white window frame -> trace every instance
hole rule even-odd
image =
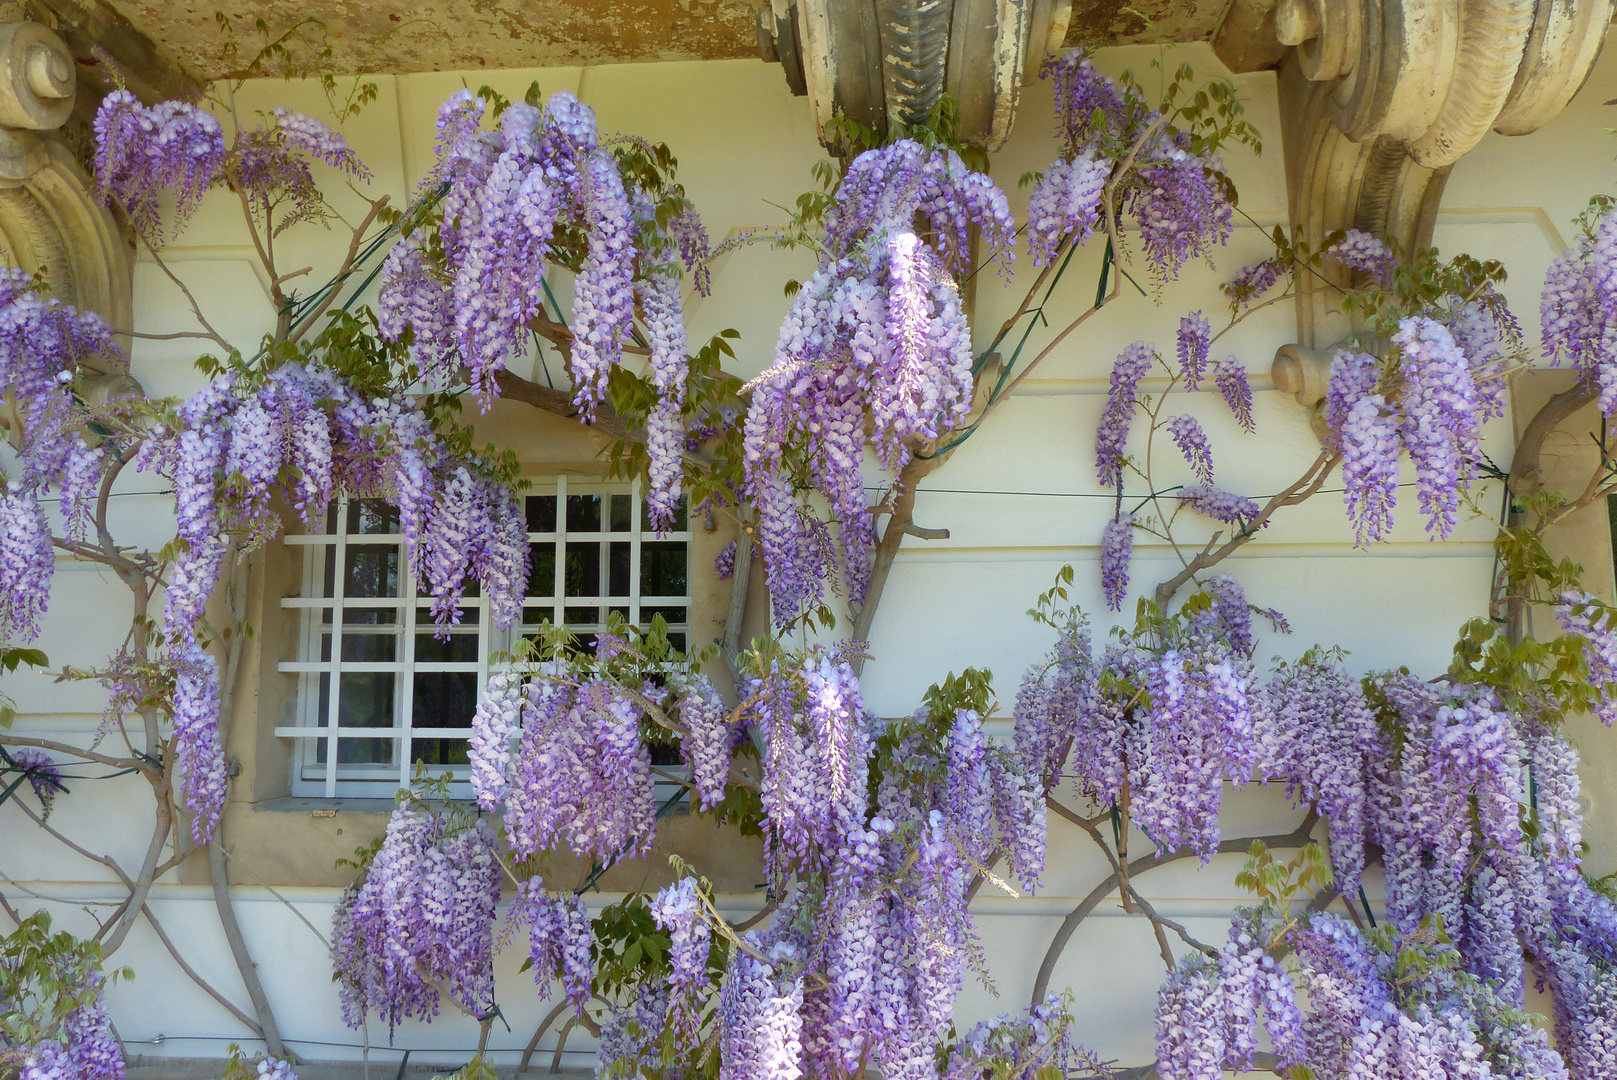
[[[304,549],[301,595],[281,599],[282,608],[298,621],[297,658],[280,662],[279,671],[297,676],[293,725],[275,727],[275,736],[294,740],[291,794],[304,797],[391,797],[396,787],[408,785],[414,772],[413,739],[467,738],[467,727],[415,727],[414,676],[416,672],[476,672],[479,691],[491,670],[491,655],[507,652],[547,616],[554,626],[564,624],[566,606],[627,607],[630,622],[639,625],[643,607],[684,607],[687,620],[670,626],[670,633],[683,633],[689,647],[691,595],[690,528],[662,536],[641,528],[640,484],[556,477],[553,492],[538,483],[518,497],[554,495],[556,500],[555,532],[529,532],[529,543],[553,543],[556,554],[551,596],[528,596],[521,623],[506,632],[495,631],[484,596],[466,596],[460,606],[470,614],[460,625],[476,627],[478,646],[476,661],[415,661],[416,633],[431,633],[432,624],[417,617],[420,608],[431,603],[417,594],[415,578],[405,572],[401,534],[347,533],[349,498],[337,500],[336,533],[287,534],[283,542]],[[600,561],[598,597],[566,597],[566,549],[569,542],[630,542],[629,597],[609,597],[610,556],[605,550]],[[338,727],[342,673],[380,672],[395,674],[393,727]],[[396,609],[399,644],[393,661],[343,661],[341,611],[380,608]],[[401,555],[399,597],[345,597],[347,549],[358,545],[395,546]],[[686,594],[676,597],[640,596],[642,542],[675,541],[687,544]],[[630,529],[610,532],[610,499],[603,499],[601,529],[597,533],[567,530],[567,495],[632,495]],[[339,763],[339,739],[389,739],[395,744],[394,764]],[[470,796],[467,766],[446,766],[456,777],[451,794]],[[325,548],[335,548],[332,595],[324,596]],[[319,699],[321,676],[329,676],[330,688],[323,715]],[[320,660],[323,635],[331,635],[330,660]],[[578,633],[593,633],[594,625],[575,624]],[[332,623],[322,622],[322,609],[332,609]],[[318,761],[318,744],[324,743],[326,762]],[[440,774],[445,766],[428,766]]]

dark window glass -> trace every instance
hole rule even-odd
[[[631,532],[632,524],[633,496],[627,494],[615,494],[610,497],[610,532]]]
[[[476,672],[415,672],[413,681],[415,697],[412,718],[412,726],[426,728],[441,727],[469,727],[476,707],[478,677]]]
[[[553,595],[554,589],[556,545],[551,542],[530,543],[530,564],[529,579],[526,595],[536,597],[548,597]]]
[[[567,596],[600,596],[600,574],[601,544],[594,542],[569,543],[566,546],[565,588]]]
[[[553,495],[545,496],[527,496],[525,504],[527,528],[529,532],[556,532],[556,523],[557,497]]]
[[[598,495],[568,495],[567,500],[566,527],[568,531],[589,532],[601,532],[601,505],[602,497]]]
[[[391,626],[396,625],[399,613],[396,608],[349,608],[344,611],[343,620],[344,626]]]
[[[680,596],[685,594],[687,586],[687,548],[685,543],[672,541],[649,541],[642,544],[640,586],[642,596]]]
[[[468,743],[465,739],[442,738],[413,738],[412,743],[412,761],[431,766],[447,766],[464,765],[468,763]]]
[[[399,596],[399,551],[396,546],[368,545],[352,545],[347,548],[344,590],[346,596],[364,598]]]
[[[474,633],[453,633],[445,640],[441,640],[429,633],[423,633],[416,636],[415,660],[420,663],[463,662],[476,662],[478,658],[478,636]]]
[[[609,583],[608,596],[628,596],[630,592],[631,568],[631,544],[627,542],[614,542],[609,545]]]
[[[400,530],[400,514],[397,508],[381,500],[352,500],[348,506],[347,533],[352,534],[377,535],[399,534]]]
[[[687,618],[687,609],[682,606],[642,606],[641,611],[642,623],[649,626],[653,616],[660,615],[667,625],[676,625],[685,623]]]
[[[341,673],[340,680],[341,689],[338,709],[339,727],[391,727],[394,722],[394,705],[396,676],[390,672],[349,672]]]
[[[397,637],[391,633],[375,634],[343,634],[342,660],[346,662],[394,662],[397,658]]]
[[[338,743],[339,764],[389,765],[394,763],[397,739],[339,738]],[[324,763],[327,758],[327,741],[319,740],[317,746],[317,762]]]
[[[579,607],[569,606],[564,609],[564,618],[567,625],[596,624],[601,620],[600,609],[596,607]]]

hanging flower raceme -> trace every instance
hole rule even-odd
[[[1229,240],[1234,210],[1221,177],[1224,165],[1216,155],[1203,157],[1192,153],[1189,134],[1169,128],[1133,86],[1122,86],[1098,73],[1081,48],[1046,60],[1040,75],[1054,82],[1058,132],[1063,142],[1063,155],[1043,174],[1029,200],[1029,247],[1036,264],[1049,265],[1071,243],[1083,243],[1108,212],[1103,202],[1111,185],[1113,221],[1128,213],[1134,215],[1147,261],[1159,280],[1173,280],[1186,260],[1206,255]]]
[[[1617,211],[1607,211],[1591,224],[1553,261],[1547,273],[1540,304],[1542,341],[1546,357],[1556,364],[1565,361],[1574,364],[1585,383],[1598,390],[1601,411],[1609,416],[1617,411],[1617,355],[1613,355],[1610,343],[1617,301]]]
[[[397,341],[409,328],[414,362],[434,389],[451,385],[463,369],[485,402],[499,393],[497,378],[510,360],[527,354],[533,322],[546,299],[546,262],[577,262],[568,351],[576,405],[586,420],[593,419],[633,331],[636,299],[644,316],[656,402],[646,422],[650,473],[646,511],[654,529],[670,529],[680,492],[687,362],[678,264],[682,258],[706,291],[706,233],[687,203],[677,214],[664,214],[646,190],[626,186],[624,169],[610,147],[599,144],[594,113],[566,91],[553,94],[542,110],[516,102],[505,107],[494,130],[482,127],[487,102],[461,90],[439,111],[438,163],[423,189],[441,188],[436,257],[419,236],[407,237],[390,253],[383,274],[378,316],[384,337]],[[580,251],[565,250],[575,234],[583,239]]]
[[[480,1017],[493,1011],[494,918],[503,876],[492,832],[484,821],[459,821],[451,810],[434,810],[412,797],[402,800],[391,816],[383,843],[361,877],[346,889],[333,916],[332,959],[346,1023],[357,1029],[373,1013],[392,1027],[405,1019],[431,1020],[440,1009],[440,986],[445,987],[462,1007]]]
[[[98,192],[104,200],[117,200],[148,244],[155,244],[162,238],[161,201],[164,194],[172,192],[176,227],[192,215],[206,190],[221,179],[227,153],[222,128],[212,116],[188,103],[169,101],[147,107],[129,91],[120,89],[108,94],[98,107],[93,124],[96,145],[94,172]]]
[[[1608,728],[1617,717],[1617,700],[1609,691],[1617,685],[1617,617],[1610,608],[1586,593],[1570,592],[1562,595],[1555,609],[1555,615],[1563,630],[1583,639],[1583,656],[1590,684],[1608,691],[1601,694],[1595,712]]]
[[[1015,1014],[1006,1013],[978,1024],[967,1035],[948,1048],[943,1080],[1035,1080],[1044,1076],[1105,1075],[1106,1067],[1098,1057],[1076,1042],[1073,1032],[1073,1019],[1064,1002],[1053,995]]]
[[[812,489],[825,497],[840,528],[838,543],[843,583],[851,600],[863,599],[875,534],[861,471],[867,444],[887,470],[902,471],[919,444],[938,438],[963,421],[970,407],[973,355],[956,279],[971,270],[971,229],[977,228],[988,259],[1008,248],[1014,228],[1003,193],[984,175],[968,171],[956,153],[903,140],[861,155],[849,166],[828,216],[823,253],[817,272],[803,285],[781,329],[774,364],[757,379],[745,428],[746,487],[760,515],[760,540],[778,625],[785,625],[823,595],[824,561],[800,517],[795,490]],[[801,466],[789,471],[782,458],[788,450]]]
[[[1494,411],[1479,389],[1478,375],[1488,374],[1498,360],[1497,349],[1472,359],[1461,350],[1449,328],[1431,317],[1415,316],[1402,320],[1392,339],[1395,362],[1386,372],[1373,356],[1344,350],[1333,361],[1325,414],[1343,461],[1345,500],[1361,546],[1386,539],[1391,529],[1401,453],[1407,452],[1415,468],[1419,503],[1432,537],[1446,540],[1457,523],[1460,492],[1473,478],[1480,455],[1480,422]]]
[[[522,883],[512,910],[513,923],[528,926],[530,951],[536,982],[543,988],[553,979],[559,981],[566,999],[581,1017],[591,994],[593,971],[592,947],[593,937],[592,921],[582,897],[574,893],[551,893],[545,891],[541,880],[535,876]]]

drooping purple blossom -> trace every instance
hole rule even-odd
[[[48,817],[56,796],[66,791],[58,766],[44,751],[29,747],[19,747],[9,751],[12,766],[23,773],[32,790],[42,805],[42,817]],[[0,775],[14,770],[0,768]],[[3,781],[6,787],[10,786],[11,781]]]
[[[192,105],[174,100],[146,107],[130,92],[119,88],[102,99],[93,122],[96,149],[94,171],[98,193],[103,200],[116,200],[148,243],[155,244],[162,238],[161,199],[165,193],[173,193],[175,229],[193,213],[206,190],[219,180],[227,151],[222,130],[216,119]]]
[[[1374,234],[1359,229],[1349,229],[1340,241],[1324,249],[1322,253],[1325,257],[1347,268],[1363,273],[1379,288],[1390,287],[1397,260],[1396,256],[1388,245]]]
[[[592,956],[593,934],[591,917],[583,899],[574,893],[546,893],[539,878],[531,878],[521,884],[514,908],[515,921],[529,928],[530,950],[536,983],[544,987],[553,980],[558,980],[568,1001],[581,1017],[590,997],[594,970]]]
[[[1211,485],[1213,481],[1213,465],[1211,444],[1200,424],[1193,416],[1182,414],[1169,420],[1166,425],[1170,437],[1193,472],[1204,485]]]
[[[1181,375],[1188,389],[1195,390],[1203,377],[1211,340],[1211,326],[1203,313],[1199,310],[1181,318],[1177,335],[1177,356]]]
[[[689,770],[698,808],[706,813],[724,800],[729,779],[734,732],[724,704],[717,691],[705,677],[692,678],[679,700],[679,716],[687,730],[681,741],[681,754]]]
[[[1121,485],[1130,421],[1137,402],[1138,386],[1157,358],[1154,348],[1143,341],[1128,346],[1116,359],[1111,375],[1107,401],[1097,428],[1096,439],[1096,467],[1101,486],[1116,488]]]
[[[706,983],[711,933],[695,878],[685,877],[661,890],[653,899],[650,906],[652,915],[658,926],[669,932],[671,940],[669,985],[676,995],[688,995]]]
[[[1214,370],[1215,385],[1241,428],[1250,433],[1256,431],[1252,410],[1254,398],[1245,366],[1233,355],[1215,365]]]
[[[1174,496],[1181,504],[1203,515],[1225,523],[1246,528],[1257,518],[1261,509],[1256,501],[1244,496],[1214,488],[1209,485],[1197,484],[1180,489]]]
[[[1046,266],[1052,264],[1068,243],[1083,244],[1100,222],[1103,195],[1112,170],[1111,160],[1086,151],[1070,160],[1059,160],[1052,164],[1029,197],[1027,230],[1029,253],[1035,265]]]
[[[1133,542],[1134,515],[1124,512],[1107,523],[1102,533],[1100,562],[1102,590],[1108,610],[1120,611],[1127,594]]]

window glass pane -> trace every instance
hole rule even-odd
[[[347,532],[351,534],[382,535],[400,533],[400,517],[398,509],[381,500],[353,500],[348,506]]]
[[[415,727],[470,727],[477,700],[478,676],[477,672],[416,672],[413,679],[414,693],[414,706],[411,723]]]
[[[478,637],[476,633],[454,633],[446,640],[440,640],[429,633],[416,636],[415,658],[418,663],[459,662],[476,662],[478,658]]]
[[[397,635],[389,633],[347,633],[343,634],[342,660],[346,662],[394,662],[397,658]]]
[[[671,626],[685,624],[687,616],[687,608],[680,606],[642,606],[641,611],[642,624],[649,626],[654,615],[660,615],[666,624]]]
[[[445,766],[464,765],[468,763],[468,742],[462,739],[414,738],[412,742],[412,761],[420,764]]]
[[[600,596],[600,573],[601,545],[596,542],[570,543],[566,545],[565,587],[567,596]]]
[[[556,532],[556,496],[552,495],[543,496],[527,496],[525,504],[527,526],[528,532]]]
[[[347,549],[344,590],[348,597],[393,597],[399,595],[399,549],[395,546],[367,545],[352,545]]]
[[[530,565],[529,578],[526,595],[534,597],[548,597],[554,594],[556,544],[549,542],[530,543]]]
[[[640,586],[642,596],[682,596],[686,594],[687,580],[687,547],[684,542],[672,541],[649,541],[642,544]]]
[[[626,494],[615,494],[610,497],[611,501],[610,512],[610,532],[631,532],[632,524],[633,496]]]
[[[479,623],[479,616],[478,609],[473,607],[461,607],[459,611],[460,617],[459,622],[448,630],[460,628],[475,632]],[[417,627],[428,633],[436,633],[436,627],[431,607],[420,607],[417,611]]]
[[[579,607],[569,606],[564,609],[565,622],[569,625],[593,625],[601,620],[600,609],[596,607]]]
[[[566,527],[568,531],[589,532],[601,532],[601,495],[568,495],[567,500]]]
[[[339,727],[391,727],[394,723],[394,707],[396,676],[391,672],[361,672],[345,671],[340,675]]]
[[[378,738],[339,738],[338,743],[339,764],[376,765],[392,765],[395,761],[396,739]],[[324,749],[325,743],[320,745]]]
[[[673,648],[682,654],[687,651],[686,638],[686,634],[682,632],[671,632],[668,636],[669,641]]]
[[[631,562],[631,544],[627,542],[612,542],[609,546],[609,584],[608,595],[616,597],[630,595]]]
[[[682,533],[687,527],[687,499],[682,495],[678,500],[675,509],[673,531]],[[649,533],[653,531],[650,523],[646,504],[642,499],[640,512],[641,524],[641,531]]]
[[[335,545],[325,545],[321,556],[322,560],[321,589],[320,595],[324,597],[334,596],[335,582],[336,550]]]
[[[629,608],[625,606],[612,606],[607,609],[609,614],[615,613],[626,623],[628,622],[630,613]]]
[[[344,610],[343,621],[345,627],[358,626],[393,626],[397,624],[399,613],[397,608],[348,608]]]
[[[524,625],[536,626],[544,622],[555,622],[554,608],[550,607],[527,607],[523,609],[522,620]]]

